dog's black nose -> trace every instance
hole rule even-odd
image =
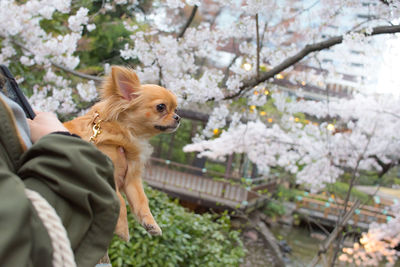
[[[179,122],[181,118],[179,115],[176,114],[172,117],[178,122]]]

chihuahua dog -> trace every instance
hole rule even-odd
[[[176,114],[177,102],[176,96],[170,91],[157,85],[149,84],[141,84],[135,72],[131,69],[118,66],[113,66],[110,74],[103,83],[101,93],[101,100],[91,108],[87,114],[63,124],[68,130],[95,144],[99,149],[111,158],[116,170],[123,160],[119,151],[120,147],[124,148],[128,169],[124,180],[117,176],[114,171],[114,178],[116,186],[116,192],[121,202],[118,222],[114,232],[124,240],[129,240],[129,232],[127,218],[127,213],[125,201],[121,194],[122,191],[126,196],[132,211],[143,227],[152,235],[161,235],[162,231],[154,219],[148,205],[148,200],[143,189],[141,177],[145,163],[149,158],[152,152],[152,148],[148,141],[152,137],[160,133],[176,131],[180,123],[180,117]]]

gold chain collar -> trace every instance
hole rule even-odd
[[[97,137],[101,132],[101,124],[102,120],[101,119],[96,122],[96,119],[100,118],[98,117],[100,116],[98,112],[95,112],[95,116],[92,123],[93,125],[93,129],[92,127],[93,133],[91,137],[90,136],[89,142],[94,143],[95,143]]]

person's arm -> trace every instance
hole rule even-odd
[[[25,187],[20,178],[10,170],[7,160],[7,156],[5,150],[0,150],[0,194],[1,198],[0,205],[0,227],[1,231],[0,246],[0,266],[39,266],[48,267],[52,266],[51,262],[52,250],[49,236],[36,215],[33,207],[27,198],[24,191]]]
[[[51,132],[58,131],[67,131],[54,115],[46,113],[38,113],[34,120],[29,122],[33,144],[31,148],[23,154],[17,174],[23,181],[26,187],[39,193],[55,208],[68,233],[78,266],[93,266],[104,254],[112,237],[119,213],[119,202],[114,190],[113,167],[110,159],[91,144],[79,138]]]
[[[114,190],[113,171],[111,160],[89,143],[79,138],[56,134],[50,134],[41,138],[24,154],[21,160],[21,166],[18,171],[18,175],[23,179],[26,187],[39,193],[55,208],[67,231],[78,265],[89,266],[95,264],[97,260],[103,256],[112,237],[119,213],[119,204]]]

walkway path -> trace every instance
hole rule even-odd
[[[356,189],[369,195],[374,195],[378,196],[383,199],[389,201],[393,201],[394,199],[398,199],[399,202],[400,200],[400,189],[395,189],[384,187],[380,187],[378,191],[377,192],[378,186],[363,186],[357,185],[359,186],[355,186]]]

